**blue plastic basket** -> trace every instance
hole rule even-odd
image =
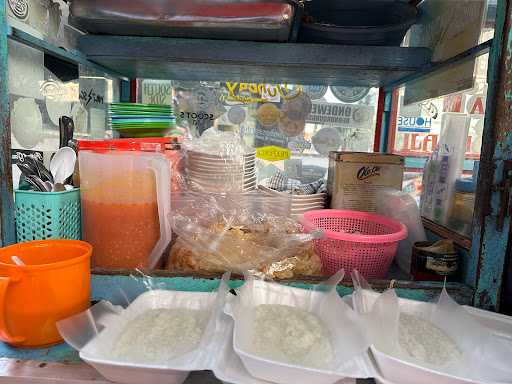
[[[59,239],[70,239],[81,240],[81,220],[80,191],[78,188],[70,191],[60,192],[40,192],[19,190],[15,191],[16,224],[17,242],[23,242],[34,240]]]

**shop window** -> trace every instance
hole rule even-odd
[[[302,182],[312,182],[324,177],[328,166],[328,155],[330,151],[348,151],[371,152],[374,146],[378,92],[377,88],[349,87],[308,86],[278,84],[260,84],[237,82],[218,83],[214,82],[168,81],[144,79],[139,81],[138,92],[138,101],[143,103],[166,104],[173,100],[179,128],[183,128],[182,134],[191,137],[199,137],[205,130],[213,128],[223,131],[234,131],[241,135],[247,144],[258,149],[259,167],[258,176],[261,181],[279,170]]]
[[[8,49],[10,118],[11,128],[12,167],[14,188],[18,188],[21,172],[16,164],[24,161],[24,157],[28,155],[34,156],[48,164],[51,156],[59,147],[59,118],[63,116],[71,117],[74,121],[75,130],[74,139],[89,138],[99,139],[113,137],[107,122],[107,104],[119,100],[119,81],[96,71],[81,65],[72,69],[58,70],[58,61],[51,61],[54,74],[46,65],[44,53],[14,41],[9,41]],[[69,79],[70,74],[76,78]]]
[[[465,81],[472,83],[471,88],[442,96],[407,104],[408,92],[416,86],[412,83],[395,91],[393,97],[393,109],[391,125],[390,145],[393,153],[406,157],[406,170],[403,189],[413,195],[420,206],[424,217],[461,234],[467,237],[471,237],[471,225],[485,114],[487,87],[487,71],[488,53],[476,59],[473,76]],[[435,84],[443,79],[447,79],[448,73],[440,72],[422,80],[422,85],[430,83],[433,89]]]

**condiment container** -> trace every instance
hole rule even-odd
[[[412,254],[411,270],[414,280],[442,281],[446,278],[449,279],[457,274],[459,267],[459,256],[455,249],[451,240],[441,240],[437,242],[418,242],[414,244]]]
[[[385,188],[402,189],[404,166],[404,157],[394,155],[375,153],[343,152],[329,152],[328,191],[331,198],[331,208],[336,209],[376,212],[377,197],[380,190]]]
[[[158,152],[137,150],[124,150],[120,144],[113,145],[107,150],[103,141],[96,148],[89,142],[86,146],[80,143],[79,160],[80,165],[83,238],[94,246],[93,267],[113,269],[134,268],[155,268],[171,239],[171,230],[168,220],[170,213],[170,185],[171,173],[168,159]]]
[[[87,309],[90,304],[90,262],[92,247],[84,242],[73,240],[45,240],[16,244],[0,249],[0,340],[17,347],[42,347],[60,343],[62,339],[54,323],[64,318],[72,316]],[[14,255],[25,265],[17,265],[13,260]]]
[[[473,178],[464,178],[462,179],[457,179],[455,183],[455,192],[449,218],[448,226],[452,229],[470,238],[472,230],[472,224],[475,202],[476,183],[473,180]]]

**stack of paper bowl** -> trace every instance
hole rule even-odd
[[[235,156],[209,154],[195,151],[187,151],[187,178],[190,189],[198,191],[217,193],[232,192],[243,192],[253,190],[257,188],[255,165],[255,153],[253,152],[248,154]]]
[[[313,210],[325,209],[327,194],[325,193],[320,193],[309,195],[305,195],[291,194],[287,192],[280,192],[261,185],[260,184],[259,189],[267,193],[272,194],[278,196],[289,196],[291,199],[291,208],[290,212],[292,218],[298,218],[306,212]]]

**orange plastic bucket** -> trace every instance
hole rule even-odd
[[[56,327],[55,322],[86,310],[90,305],[90,261],[93,247],[86,242],[71,240],[44,240],[17,244],[0,249],[0,340],[18,347],[41,347],[60,343],[62,339]],[[18,266],[12,259],[16,255],[26,266]]]

